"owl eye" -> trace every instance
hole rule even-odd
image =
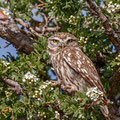
[[[52,40],[54,43],[58,43],[59,41],[54,39]]]
[[[74,39],[69,39],[67,42],[67,43],[71,43],[73,40]]]

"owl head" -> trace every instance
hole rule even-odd
[[[78,42],[77,38],[73,35],[69,33],[60,32],[56,34],[55,34],[50,37],[49,36],[48,43],[48,52],[51,56],[51,54],[55,54],[60,52],[66,48],[66,47],[77,46],[78,46]]]

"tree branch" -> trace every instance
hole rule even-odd
[[[42,37],[51,32],[54,32],[60,30],[60,28],[54,18],[48,18],[44,13],[40,12],[38,13],[44,18],[44,22],[45,21],[43,26],[42,27],[36,26],[34,27],[36,28],[34,28],[29,25],[27,24],[29,23],[24,22],[22,19],[18,18],[15,19],[18,23],[22,25],[22,26],[27,28],[29,32],[30,33],[34,36],[38,37]],[[53,23],[57,26],[53,27],[49,27],[49,22],[50,24],[51,20],[53,20]]]
[[[15,48],[19,51],[23,52],[27,54],[31,53],[32,50],[33,52],[33,48],[32,46],[35,41],[29,38],[30,37],[25,34],[26,33],[21,32],[21,31],[16,24],[13,19],[1,19],[0,22],[0,37],[1,37],[5,39],[15,46]]]
[[[2,79],[4,83],[9,85],[13,87],[8,88],[9,91],[12,91],[17,93],[18,94],[23,94],[23,91],[21,87],[18,83],[19,82],[16,82],[12,80],[5,78],[7,77],[2,77]]]
[[[27,54],[30,54],[33,50],[33,43],[36,43],[32,38],[38,37],[37,38],[45,36],[45,35],[51,33],[49,32],[54,32],[59,30],[60,28],[55,20],[54,21],[54,22],[56,26],[54,27],[49,27],[49,23],[51,22],[47,16],[43,13],[39,12],[40,15],[43,16],[45,23],[42,27],[37,26],[33,27],[32,27],[27,23],[22,20],[23,19],[17,18],[15,20],[24,27],[28,29],[27,30],[21,29],[18,27],[13,18],[8,19],[6,15],[2,12],[0,12],[0,37],[1,37],[6,40],[10,42],[10,44],[13,44],[18,51],[23,52]]]
[[[120,34],[115,33],[115,32],[112,27],[107,18],[102,12],[101,8],[96,5],[95,6],[95,2],[94,4],[92,0],[86,0],[89,5],[89,9],[88,9],[91,13],[91,10],[93,15],[93,13],[97,15],[97,16],[100,20],[102,22],[103,26],[105,29],[105,34],[108,35],[111,41],[115,47],[117,51],[117,53],[120,53],[120,43],[119,38],[120,40]]]
[[[15,20],[24,27],[26,27],[29,31],[28,30],[26,34],[32,34],[34,36],[38,37],[42,37],[43,35],[38,33],[31,27],[29,26],[31,25],[29,25],[21,19],[20,18],[16,18]],[[27,31],[25,30],[24,30],[25,32]]]
[[[44,4],[46,3],[41,0],[38,0],[40,3]]]

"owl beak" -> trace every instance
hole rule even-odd
[[[63,50],[65,46],[64,45],[63,43],[62,45],[62,50]]]

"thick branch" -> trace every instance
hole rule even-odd
[[[23,91],[21,87],[18,83],[19,82],[16,82],[12,80],[5,78],[7,77],[2,77],[2,81],[7,84],[13,87],[8,88],[9,91],[12,91],[17,93],[18,94],[23,94]]]
[[[110,85],[111,89],[110,93],[110,97],[113,95],[116,90],[117,86],[119,85],[120,79],[120,73],[118,69],[119,69],[119,66],[115,66],[113,70],[113,74],[111,78],[110,79]]]
[[[30,52],[34,50],[33,49],[32,46],[35,41],[34,41],[27,36],[27,35],[22,32],[21,31],[16,24],[13,19],[4,19],[2,20],[1,18],[0,23],[0,37],[4,38],[5,39],[15,46],[15,48],[19,51],[23,52],[27,54],[32,53]]]

